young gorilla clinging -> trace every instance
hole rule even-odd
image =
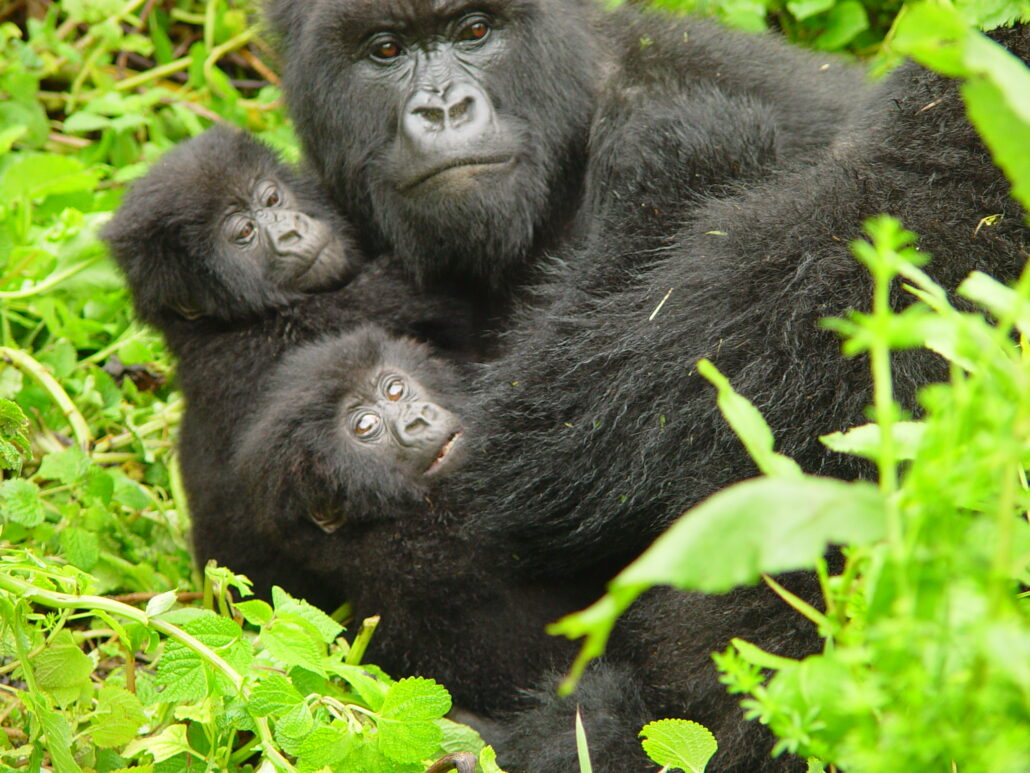
[[[454,351],[471,340],[458,305],[443,298],[419,300],[386,257],[363,266],[349,241],[346,224],[325,205],[313,189],[263,145],[239,130],[213,129],[171,150],[146,176],[135,183],[114,218],[101,233],[128,279],[139,317],[160,329],[178,360],[178,377],[187,402],[179,443],[182,471],[192,516],[195,559],[202,565],[211,558],[251,577],[260,593],[277,583],[329,609],[344,600],[336,588],[305,580],[280,558],[276,548],[253,537],[253,503],[243,486],[227,469],[240,430],[252,412],[269,373],[284,352],[322,336],[376,319],[391,332],[431,340],[445,351]]]
[[[489,545],[468,540],[458,518],[434,506],[433,487],[462,464],[463,442],[459,405],[467,402],[466,377],[453,365],[431,355],[427,347],[370,326],[297,349],[282,359],[234,457],[235,467],[261,506],[255,515],[254,529],[286,557],[297,574],[334,587],[352,603],[357,617],[380,613],[383,617],[367,657],[393,674],[420,674],[442,680],[463,709],[492,714],[514,705],[520,688],[536,683],[548,669],[566,665],[573,647],[544,633],[544,624],[588,599],[569,587],[560,592],[536,583],[514,584],[495,570],[500,561]]]

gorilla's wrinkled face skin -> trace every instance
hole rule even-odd
[[[574,195],[593,102],[591,89],[596,59],[583,4],[553,0],[420,0],[272,0],[270,18],[283,35],[287,60],[284,87],[305,149],[345,210],[366,226],[366,248],[392,249],[407,260],[420,281],[441,277],[498,284],[555,228],[558,211],[565,211]]]
[[[246,180],[235,190],[226,194],[228,199],[218,228],[220,251],[232,260],[262,274],[274,285],[286,291],[308,292],[326,288],[350,272],[349,258],[341,238],[326,220],[314,218],[301,210],[295,194],[281,179],[267,173]]]

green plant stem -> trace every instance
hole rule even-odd
[[[373,616],[363,620],[358,632],[353,641],[346,657],[345,662],[350,665],[356,665],[360,664],[362,659],[380,620],[380,616]]]
[[[21,370],[28,373],[46,390],[61,409],[65,417],[69,422],[80,448],[88,452],[91,439],[91,432],[84,418],[65,391],[57,381],[42,364],[21,350],[5,347],[0,347],[0,357]]]
[[[228,95],[219,92],[214,85],[213,70],[219,60],[226,54],[245,46],[257,33],[257,27],[251,27],[222,44],[211,49],[209,55],[204,62],[203,69],[205,79],[209,87],[224,97]]]
[[[193,56],[186,56],[161,66],[149,69],[135,76],[121,80],[113,86],[115,91],[127,91],[149,82],[186,69],[193,63]]]
[[[68,278],[77,274],[95,264],[101,259],[99,255],[70,267],[63,271],[52,275],[46,279],[29,287],[16,291],[0,292],[0,298],[5,300],[26,298],[43,293]]]
[[[158,618],[149,617],[144,611],[105,597],[89,595],[77,595],[45,590],[15,577],[8,573],[0,573],[0,588],[34,603],[57,609],[90,609],[103,611],[132,620],[155,630],[169,638],[176,640],[200,656],[229,679],[234,688],[242,697],[247,698],[249,693],[240,674],[227,662],[203,643],[179,627]],[[256,722],[263,751],[277,769],[294,773],[295,769],[277,749],[266,718],[257,718]]]

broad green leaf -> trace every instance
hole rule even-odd
[[[848,483],[832,479],[807,476],[797,479],[757,478],[725,488],[683,515],[651,547],[612,581],[610,589],[669,584],[683,589],[718,593],[758,581],[760,575],[813,567],[830,544],[868,545],[885,535],[885,504],[878,488],[867,482]]]
[[[444,733],[434,722],[451,709],[451,699],[445,688],[431,679],[419,678],[401,679],[389,689],[377,719],[380,748],[385,755],[399,762],[416,762],[427,758],[438,748]]]
[[[844,0],[832,8],[827,15],[824,24],[824,31],[813,41],[814,47],[826,50],[839,50],[848,44],[860,33],[869,28],[869,19],[864,6],[856,0]]]
[[[437,726],[441,728],[443,735],[440,746],[443,751],[449,753],[468,751],[477,753],[484,747],[484,743],[478,732],[472,728],[445,718],[436,720]]]
[[[100,552],[99,538],[95,533],[75,526],[68,526],[60,532],[61,550],[71,564],[87,572],[92,571],[95,567],[99,560]]]
[[[272,716],[282,716],[293,710],[297,706],[304,703],[304,697],[285,676],[278,674],[274,674],[262,679],[252,691],[247,705],[248,709],[256,717]]]
[[[301,742],[296,753],[298,757],[298,766],[301,771],[315,771],[336,765],[343,761],[353,750],[358,741],[353,734],[342,732],[333,727],[325,726],[319,726]]]
[[[44,516],[39,487],[31,481],[18,478],[0,482],[0,518],[7,521],[20,524],[27,527],[35,527],[44,521]]]
[[[680,719],[663,719],[646,724],[639,734],[644,738],[641,745],[650,758],[659,765],[672,769],[678,769],[691,773],[703,773],[710,759],[717,752],[718,745],[715,738],[709,730],[696,722]]]
[[[98,692],[98,703],[90,728],[90,735],[95,745],[104,748],[122,746],[133,740],[139,730],[147,721],[142,704],[136,695],[120,687],[105,684]]]
[[[190,702],[203,699],[208,693],[208,680],[205,663],[199,655],[179,642],[170,640],[165,642],[163,651],[157,665],[156,674],[156,683],[163,686],[159,699],[163,702]]]
[[[751,402],[733,390],[728,379],[720,373],[710,361],[703,359],[697,362],[696,367],[698,372],[718,389],[717,403],[724,416],[747,449],[749,454],[764,474],[788,477],[797,477],[801,475],[800,468],[791,458],[773,452],[774,439],[771,431],[761,414]]]
[[[42,696],[30,693],[24,693],[22,699],[30,709],[35,720],[39,725],[45,737],[45,745],[50,755],[52,768],[57,773],[83,773],[72,756],[72,729],[68,721],[63,715],[52,708]]]
[[[151,737],[137,739],[129,744],[123,751],[123,755],[130,758],[144,751],[150,754],[157,763],[180,754],[188,753],[192,751],[187,738],[187,727],[182,724],[174,724],[166,728],[156,735]]]
[[[52,195],[93,190],[100,178],[100,172],[93,170],[87,170],[81,162],[72,157],[52,154],[42,155],[21,155],[9,166],[0,178],[0,200],[9,200],[24,197],[37,199]]]
[[[243,616],[246,621],[254,625],[260,626],[267,625],[273,618],[273,608],[266,602],[258,599],[237,602],[233,605]]]
[[[386,695],[390,688],[388,684],[372,676],[366,667],[336,662],[332,662],[326,665],[328,670],[344,679],[372,711],[380,711]]]
[[[93,670],[93,662],[72,639],[71,635],[63,631],[40,652],[30,659],[38,686],[52,695],[59,704],[67,703],[75,698],[83,686],[88,685],[90,675]]]
[[[281,619],[277,618],[261,631],[260,639],[268,653],[285,664],[299,666],[324,676],[326,672],[324,663],[326,655],[325,645],[313,627],[298,619]]]
[[[59,452],[47,454],[43,457],[37,475],[44,480],[57,480],[66,485],[71,485],[84,478],[91,466],[90,460],[80,448],[73,446]]]
[[[316,722],[306,704],[302,703],[297,705],[277,720],[275,724],[275,738],[283,747],[286,752],[292,754],[297,754],[305,740],[316,727]]]
[[[316,629],[325,643],[332,643],[343,630],[343,626],[334,620],[328,615],[305,601],[294,598],[276,585],[272,591],[273,605],[278,616],[294,615],[303,619]]]

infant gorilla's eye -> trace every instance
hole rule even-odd
[[[281,200],[279,192],[273,187],[266,195],[265,201],[264,203],[266,207],[273,207],[279,204]]]
[[[364,412],[356,417],[353,426],[354,433],[359,437],[369,437],[373,435],[381,424],[381,419],[379,415],[371,412]]]
[[[404,381],[398,377],[392,377],[384,385],[384,392],[387,398],[392,401],[397,401],[403,396],[405,389]]]
[[[234,238],[238,243],[243,244],[248,243],[252,238],[256,230],[253,222],[248,220],[239,226],[236,231]]]
[[[476,16],[468,19],[459,30],[456,37],[458,41],[478,42],[486,38],[491,30],[489,23],[484,17]]]

